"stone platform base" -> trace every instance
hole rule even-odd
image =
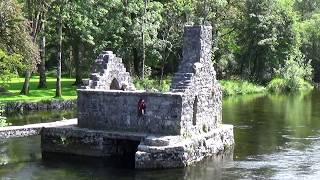
[[[190,137],[172,136],[158,136],[147,134],[122,132],[102,131],[92,130],[70,126],[55,128],[46,128],[41,131],[41,145],[43,153],[60,153],[84,156],[99,157],[122,156],[132,156],[135,162],[135,168],[140,169],[174,168],[187,166],[193,163],[200,161],[204,158],[223,152],[234,144],[233,131],[233,125],[221,125],[220,127],[207,133],[197,136]]]

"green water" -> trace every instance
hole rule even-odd
[[[8,116],[6,120],[6,121],[11,124],[9,125],[16,126],[28,124],[44,123],[48,122],[59,121],[63,119],[70,119],[75,117],[76,116],[76,112],[74,111],[44,111],[42,112],[32,112],[25,114],[15,114]]]
[[[224,123],[233,124],[236,142],[233,153],[226,154],[222,157],[212,158],[207,159],[193,166],[183,169],[179,169],[148,171],[133,170],[115,167],[109,164],[94,161],[88,162],[84,160],[71,161],[64,159],[58,159],[54,161],[41,161],[40,137],[33,137],[4,140],[0,140],[0,175],[1,179],[88,179],[114,179],[143,180],[148,179],[157,180],[170,179],[168,180],[185,179],[201,179],[205,180],[222,179],[320,179],[320,92],[315,91],[307,94],[299,94],[283,96],[269,95],[259,95],[228,98],[224,100],[223,113]]]

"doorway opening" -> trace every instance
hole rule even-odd
[[[116,78],[114,78],[111,83],[110,88],[110,90],[120,90],[120,87],[119,83]]]

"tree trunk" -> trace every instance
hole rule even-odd
[[[83,50],[83,45],[81,44],[79,40],[76,40],[73,45],[74,62],[75,64],[75,72],[76,80],[74,84],[72,85],[82,85],[82,81],[81,68],[81,60],[83,56],[83,54],[81,53],[84,49]]]
[[[45,35],[43,35],[41,44],[40,48],[41,48],[40,52],[40,56],[41,60],[39,68],[39,73],[40,75],[38,88],[47,88],[46,77],[46,69],[45,67],[46,63],[46,59],[45,55],[46,56],[45,52],[46,48],[46,39]],[[42,27],[43,25],[42,29],[44,32],[45,28],[44,30],[45,26],[45,24],[43,21]]]
[[[25,79],[22,90],[21,90],[20,94],[24,95],[28,95],[29,93],[29,89],[30,89],[29,85],[30,83],[31,71],[29,70],[27,70],[25,74]]]
[[[162,65],[161,70],[160,84],[161,87],[163,83],[164,69],[164,65]]]
[[[63,11],[62,6],[62,1],[60,7],[59,24],[59,45],[58,58],[57,69],[57,73],[56,90],[56,96],[54,97],[60,97],[62,96],[61,87],[61,70],[62,54],[62,25],[63,27],[62,20],[62,9]]]
[[[145,20],[146,12],[147,4],[147,0],[144,0],[144,12],[143,17],[142,32],[142,38],[143,52],[142,67],[142,73],[141,77],[143,81],[144,80],[145,68],[145,31],[144,33],[145,29],[144,31],[145,27],[145,22],[146,24]]]
[[[138,76],[139,76],[140,72],[140,64],[141,62],[138,54],[138,50],[135,48],[132,49],[133,58],[134,74]]]

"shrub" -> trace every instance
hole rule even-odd
[[[4,112],[3,107],[2,103],[1,105],[0,103],[0,127],[4,127],[10,125],[10,124],[6,122],[6,117],[2,116]]]
[[[314,87],[307,81],[310,81],[312,77],[312,72],[313,70],[311,65],[311,61],[306,61],[304,55],[298,50],[294,50],[292,54],[291,53],[285,62],[284,66],[280,67],[276,70],[275,71],[277,74],[278,78],[273,79],[269,84],[268,83],[267,89],[272,92],[276,92],[297,91],[311,89]]]
[[[137,78],[135,78],[134,81],[135,87],[139,90],[153,91],[168,92],[170,89],[171,82],[171,78],[166,78],[161,82],[157,79],[146,78],[143,80],[141,80]]]
[[[236,80],[224,80],[220,81],[222,85],[223,93],[224,96],[241,95],[248,94],[261,93],[265,92],[265,88],[261,86],[257,85],[254,84],[247,81],[243,81],[239,80],[235,81]]]
[[[267,86],[267,89],[272,92],[283,92],[287,91],[287,87],[286,82],[284,79],[280,78],[276,78],[274,79],[270,82],[269,83]]]
[[[281,78],[275,78],[268,84],[267,89],[271,92],[279,93],[288,92],[298,91],[309,90],[313,89],[313,86],[307,81],[300,78],[293,81],[292,80],[288,80]]]

